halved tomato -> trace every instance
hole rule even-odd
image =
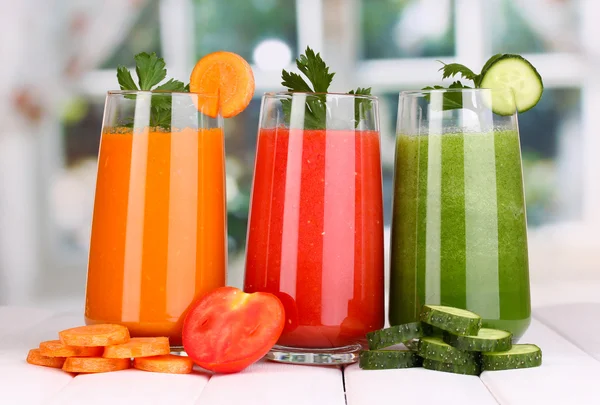
[[[182,333],[183,346],[189,357],[201,367],[219,373],[231,373],[240,371],[263,357],[278,340],[284,327],[285,315],[283,305],[274,294],[259,292],[248,294],[234,287],[221,287],[204,296],[191,305],[184,321]]]

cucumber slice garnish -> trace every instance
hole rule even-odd
[[[461,335],[476,335],[481,327],[482,321],[481,317],[473,312],[458,308],[443,306],[425,305],[420,316],[421,321],[454,334]]]
[[[465,351],[457,349],[449,345],[439,338],[431,337],[425,337],[420,339],[418,347],[418,355],[427,359],[438,361],[444,363],[460,364],[462,365],[472,363],[478,363],[478,353]]]
[[[359,362],[359,368],[367,370],[395,369],[404,368],[408,368],[421,366],[422,360],[414,351],[406,350],[369,350],[361,352]]]
[[[531,344],[515,344],[510,350],[503,352],[486,352],[482,353],[482,370],[507,370],[512,369],[536,367],[542,365],[542,354],[541,350],[538,346]]]
[[[486,352],[501,352],[509,350],[512,346],[512,334],[506,331],[486,328],[481,328],[476,336],[462,336],[456,335],[446,332],[443,335],[444,342],[460,350]]]
[[[423,367],[427,369],[452,373],[460,374],[473,375],[478,376],[481,371],[481,366],[477,363],[470,363],[462,365],[450,363],[446,363],[433,360],[429,359],[423,359]]]
[[[541,98],[544,89],[542,79],[533,65],[521,56],[512,54],[506,54],[496,58],[490,63],[486,65],[481,73],[481,79],[479,87],[484,88],[489,88],[494,90],[511,89],[514,95],[514,99],[506,92],[492,92],[492,111],[497,114],[506,116],[514,114],[516,110],[520,113],[527,111],[535,106]]]
[[[367,338],[370,351],[371,350],[376,350],[402,343],[419,338],[423,336],[423,331],[420,321],[411,323],[393,326],[388,328],[367,333]]]

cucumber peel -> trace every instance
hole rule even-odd
[[[462,350],[484,352],[500,352],[509,350],[512,346],[512,333],[506,331],[486,328],[481,328],[476,336],[461,336],[446,332],[443,335],[443,341],[456,348]]]
[[[420,321],[411,323],[393,326],[388,328],[367,333],[367,339],[370,350],[376,350],[402,343],[419,338],[423,336],[423,331]]]
[[[477,363],[470,363],[462,365],[450,363],[446,363],[433,360],[429,359],[423,359],[423,368],[432,370],[452,373],[478,376],[481,371],[481,366]]]
[[[425,337],[420,339],[418,347],[418,355],[427,359],[438,361],[444,363],[449,363],[461,365],[478,363],[478,354],[474,352],[470,352],[457,349],[449,345],[439,338],[431,337]]]
[[[445,331],[437,327],[430,325],[426,323],[421,323],[422,328],[423,332],[423,336],[434,337],[438,337],[442,338],[443,335]]]
[[[359,366],[361,369],[370,370],[395,369],[417,367],[422,364],[422,360],[414,351],[406,350],[367,350],[360,353]]]
[[[473,312],[453,307],[432,305],[424,305],[420,317],[421,321],[438,328],[458,335],[476,335],[481,327],[482,323],[481,317]]]
[[[510,350],[502,352],[486,352],[482,353],[481,364],[482,362],[482,370],[507,370],[512,369],[536,367],[542,365],[542,354],[541,350],[538,346],[531,344],[515,344]]]

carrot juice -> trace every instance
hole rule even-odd
[[[165,130],[153,128],[133,129],[121,127],[104,128],[101,139],[89,261],[85,313],[86,323],[118,323],[128,327],[132,336],[168,336],[172,345],[180,345],[183,319],[189,305],[196,298],[225,284],[226,252],[226,218],[224,180],[224,136],[221,128],[205,129],[192,128]]]

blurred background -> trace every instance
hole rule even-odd
[[[372,86],[374,94],[380,97],[381,109],[386,225],[390,222],[394,132],[399,91],[441,83],[436,60],[457,61],[477,70],[494,53],[521,53],[537,67],[547,88],[537,108],[519,117],[525,175],[532,283],[539,284],[600,279],[600,138],[595,121],[600,118],[600,4],[595,0],[133,0],[29,0],[3,1],[0,16],[0,115],[0,304],[74,308],[83,304],[96,171],[96,162],[106,90],[118,88],[115,72],[118,64],[132,67],[134,53],[155,51],[167,61],[168,76],[186,81],[196,60],[208,52],[223,49],[239,53],[253,65],[257,85],[255,97],[244,113],[226,121],[228,227],[229,239],[229,284],[241,286],[247,219],[261,93],[280,90],[281,68],[293,69],[293,61],[308,45],[320,52],[336,74],[332,91]]]

